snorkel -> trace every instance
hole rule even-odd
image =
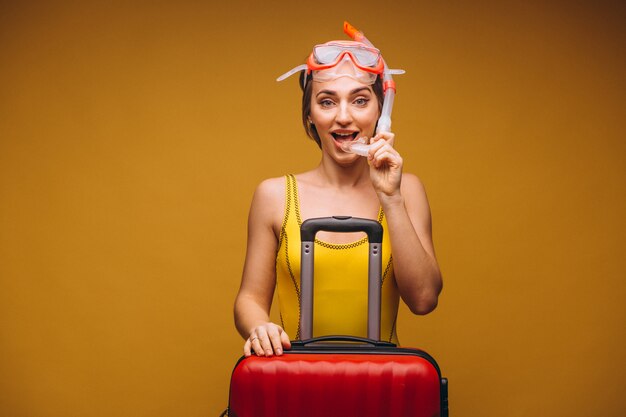
[[[383,74],[383,88],[384,96],[383,105],[377,126],[376,133],[385,132],[390,132],[391,126],[391,115],[396,91],[396,87],[392,77],[392,74],[383,58],[384,67]],[[375,47],[365,36],[363,32],[357,30],[356,28],[346,21],[344,21],[343,29],[346,34],[356,41],[361,42],[375,49]]]

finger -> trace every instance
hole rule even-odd
[[[384,150],[376,155],[375,156],[373,161],[374,167],[378,168],[384,165],[393,166],[399,166],[401,162],[400,156],[396,154],[387,150]]]
[[[372,143],[368,151],[368,159],[373,160],[377,152],[381,149],[387,144],[384,140],[379,140],[379,141]]]
[[[264,352],[259,341],[259,337],[255,336],[250,339],[252,349],[257,356],[264,356]]]
[[[382,139],[389,143],[393,145],[395,138],[395,134],[391,132],[378,132],[372,139],[371,143],[374,143],[379,141]]]
[[[276,326],[268,329],[268,336],[271,346],[273,352],[277,355],[282,355],[282,345],[280,336],[281,328]]]
[[[251,356],[251,343],[249,338],[245,343],[244,346],[244,356],[247,357]]]
[[[377,167],[377,161],[381,161],[381,156],[386,154],[399,155],[392,146],[385,142],[381,141],[379,146],[373,145],[370,151],[370,158],[374,163]]]
[[[286,332],[285,333],[284,331],[280,333],[280,337],[281,339],[282,345],[285,349],[289,349],[291,348],[291,344],[290,339]]]
[[[382,136],[378,135],[377,135],[373,137],[372,137],[369,143],[372,145],[370,149],[375,146],[382,146],[385,142],[384,138]]]
[[[385,145],[379,149],[374,153],[374,159],[379,159],[383,158],[390,157],[394,159],[400,158],[400,156],[398,152],[389,145]]]
[[[392,146],[394,145],[395,139],[395,134],[391,132],[383,132],[383,136],[387,142],[388,143]]]
[[[268,336],[267,331],[265,328],[261,327],[262,328],[257,329],[257,335],[259,338],[258,340],[263,353],[268,356],[272,356],[273,355],[273,351],[271,343]]]
[[[374,154],[378,153],[382,153],[382,151],[389,151],[394,153],[398,153],[392,145],[386,140],[382,140],[376,143],[377,144],[372,145],[372,149],[374,150]]]

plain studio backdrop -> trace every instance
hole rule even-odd
[[[437,358],[449,381],[452,417],[536,416],[626,416],[625,281],[626,145],[626,10],[622,2],[464,1],[400,2],[255,2],[251,1],[69,2],[1,1],[0,6],[0,415],[13,417],[180,416],[216,416],[227,406],[229,378],[244,344],[233,325],[232,304],[239,285],[245,249],[247,213],[253,190],[262,179],[306,170],[318,164],[319,150],[304,134],[300,121],[300,91],[294,78],[278,84],[274,78],[303,61],[315,43],[344,38],[341,24],[347,19],[379,46],[390,65],[408,71],[399,77],[393,128],[407,171],[419,175],[427,187],[434,223],[434,243],[446,284],[437,310],[426,317],[413,316],[402,307],[398,332],[402,345],[423,348]]]

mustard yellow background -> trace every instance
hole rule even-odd
[[[423,348],[436,357],[450,382],[451,416],[622,416],[626,414],[625,282],[626,142],[626,10],[621,2],[377,2],[255,2],[251,1],[61,2],[4,1],[0,3],[0,415],[17,417],[118,416],[216,416],[226,407],[230,374],[243,346],[231,318],[244,258],[247,210],[255,185],[264,178],[308,169],[318,163],[319,151],[304,135],[300,122],[300,95],[295,78],[279,84],[273,80],[283,72],[302,62],[313,44],[344,37],[341,30],[344,18],[363,30],[384,53],[390,65],[408,71],[399,77],[393,129],[407,168],[426,183],[433,215],[435,245],[446,284],[437,311],[423,318],[401,310],[399,333],[402,344]]]

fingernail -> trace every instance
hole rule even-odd
[[[282,349],[278,348],[276,351],[277,355],[282,355],[283,351],[282,353]]]

